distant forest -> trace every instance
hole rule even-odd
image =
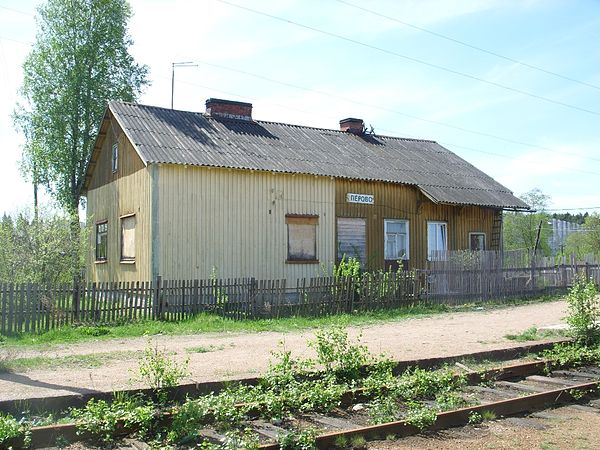
[[[572,214],[568,212],[566,213],[559,213],[561,214],[556,213],[552,214],[552,218],[582,225],[584,224],[585,220],[589,215],[588,211],[584,213]]]

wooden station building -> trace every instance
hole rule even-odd
[[[502,209],[528,209],[527,205],[496,181],[436,142],[376,135],[366,131],[361,119],[350,118],[340,121],[340,130],[324,129],[252,119],[252,104],[209,98],[205,113],[181,111],[130,103],[109,102],[89,163],[83,193],[87,198],[87,218],[92,227],[88,281],[148,281],[159,275],[166,279],[177,279],[245,277],[288,280],[321,275],[344,255],[356,256],[367,269],[400,268],[424,268],[428,259],[439,257],[445,250],[501,248]]]

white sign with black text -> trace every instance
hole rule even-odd
[[[347,202],[350,203],[356,203],[373,205],[374,203],[374,195],[361,194],[353,193],[347,193]]]

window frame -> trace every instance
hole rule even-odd
[[[400,219],[390,218],[388,219],[384,218],[384,261],[408,261],[410,258],[410,219]],[[403,258],[388,258],[387,251],[387,234],[388,236],[387,226],[391,223],[402,223],[406,225],[405,240],[405,246],[406,252]],[[399,233],[393,233],[396,234],[401,234]]]
[[[319,216],[311,214],[286,214],[285,221],[287,230],[286,263],[289,264],[319,264],[318,253],[318,232]],[[291,232],[290,225],[311,225],[314,229],[314,245],[313,252],[314,256],[311,258],[303,258],[295,256],[290,253],[291,248],[290,243]]]
[[[469,240],[469,250],[474,251],[485,251],[487,246],[487,237],[485,232],[477,231],[473,232],[469,232],[468,234]],[[472,248],[472,237],[475,236],[483,236],[483,248],[479,250],[476,250]]]
[[[98,221],[95,224],[95,263],[106,263],[108,260],[108,219],[104,220]],[[100,236],[104,236],[105,241],[104,250],[104,256],[99,255],[99,244],[102,244],[98,242]],[[105,228],[102,232],[100,228]]]
[[[445,229],[444,238],[444,249],[440,251],[448,252],[448,223],[444,221],[427,221],[427,234],[426,232],[427,240],[427,260],[430,261],[441,260],[438,258],[432,258],[432,251],[430,248],[430,236],[429,229],[430,225],[434,225],[441,226]],[[436,244],[436,251],[439,251]],[[437,237],[436,240],[437,243]]]
[[[111,158],[111,166],[112,172],[113,174],[117,172],[118,170],[118,143],[116,142],[112,145]]]
[[[135,232],[137,225],[137,219],[135,213],[119,216],[120,224],[120,262],[126,264],[134,264],[136,260]],[[133,248],[134,256],[124,256],[124,237],[123,230],[124,220],[132,218],[136,221],[134,224],[133,244]]]

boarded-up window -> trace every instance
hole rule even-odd
[[[469,233],[470,246],[470,250],[475,251],[481,251],[485,250],[485,233],[481,233],[475,232],[473,233]]]
[[[135,237],[136,215],[130,215],[121,218],[121,261],[135,261]]]
[[[364,267],[366,260],[366,219],[362,218],[340,218],[337,218],[337,256],[340,261],[345,254],[346,258],[351,256],[357,258]]]
[[[291,262],[296,261],[308,261],[317,262],[316,243],[318,216],[306,215],[287,215],[286,220],[288,231],[288,253],[287,260]]]
[[[96,261],[107,261],[107,251],[108,229],[108,221],[104,221],[96,224]]]

